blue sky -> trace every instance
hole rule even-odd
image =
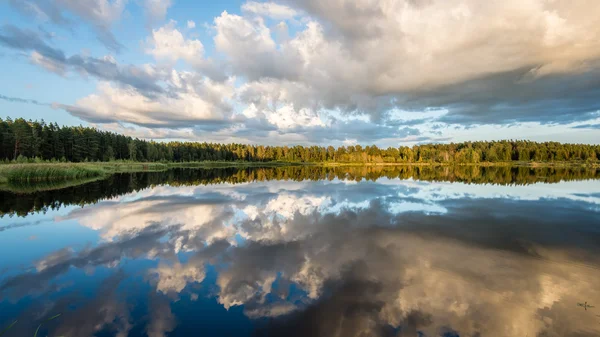
[[[70,125],[84,124],[141,138],[272,144],[376,144],[382,146],[410,145],[425,142],[513,139],[590,143],[598,142],[600,132],[599,73],[600,49],[596,41],[600,31],[595,19],[600,13],[600,5],[583,1],[555,1],[531,0],[484,4],[474,0],[428,1],[383,0],[378,2],[360,0],[349,3],[344,1],[288,0],[269,2],[231,1],[133,0],[9,0],[0,3],[0,71],[0,117],[39,119]]]

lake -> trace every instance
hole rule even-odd
[[[174,169],[166,172],[117,174],[107,179],[58,189],[54,186],[22,186],[0,193],[0,331],[17,320],[2,337],[33,336],[40,323],[39,336],[150,336],[499,336],[600,336],[600,170],[564,168],[391,166],[387,167],[319,167],[299,166],[275,168]]]

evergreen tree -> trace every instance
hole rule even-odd
[[[372,163],[469,163],[492,162],[529,161],[545,162],[550,161],[571,161],[596,162],[600,156],[600,145],[562,144],[555,142],[506,141],[451,143],[447,144],[427,144],[410,147],[403,146],[381,149],[376,146],[363,147],[359,145],[335,147],[305,146],[259,146],[240,144],[214,144],[194,142],[170,142],[166,143],[142,140],[83,126],[71,127],[61,127],[54,123],[47,124],[43,121],[27,121],[21,118],[13,120],[9,117],[4,120],[0,119],[0,160],[15,160],[20,157],[22,162],[28,158],[37,157],[47,160],[62,160],[75,162],[86,161],[128,160],[145,161],[205,161],[209,160],[228,161],[253,161],[322,162],[326,161]]]

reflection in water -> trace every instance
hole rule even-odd
[[[575,181],[575,177],[592,178],[581,173],[563,173],[562,182],[548,172],[494,168],[502,176],[494,186],[451,182],[493,182],[487,178],[457,178],[458,173],[447,173],[444,178],[394,179],[402,169],[422,172],[416,168],[372,168],[355,168],[368,172],[300,168],[287,170],[180,170],[159,174],[122,175],[62,192],[46,192],[27,197],[37,202],[16,201],[4,210],[21,214],[46,208],[46,214],[31,214],[22,219],[5,217],[1,220],[0,251],[7,259],[0,263],[0,302],[0,327],[17,320],[33,324],[16,324],[7,336],[30,336],[40,320],[61,312],[63,316],[44,327],[53,336],[378,336],[600,336],[600,326],[594,304],[600,302],[600,226],[600,181]],[[11,255],[9,242],[25,251],[35,248],[27,261]],[[520,185],[540,179],[557,184]],[[477,177],[488,177],[486,169],[467,167],[478,172]],[[48,227],[59,234],[50,237]],[[66,205],[92,204],[82,208]],[[34,234],[39,239],[27,241]]]
[[[299,181],[310,180],[314,181],[339,179],[359,182],[363,180],[374,181],[382,178],[395,179],[411,179],[425,181],[438,181],[508,185],[524,185],[536,183],[555,183],[566,181],[600,179],[600,169],[593,168],[545,167],[477,166],[371,166],[329,167],[307,166],[291,166],[287,167],[253,168],[175,169],[164,172],[147,172],[128,174],[116,174],[105,180],[97,181],[81,185],[55,189],[40,190],[37,186],[16,186],[12,189],[22,191],[16,194],[6,191],[0,191],[0,216],[7,214],[27,215],[31,212],[43,212],[66,205],[79,205],[92,204],[101,200],[159,185],[186,186],[228,183],[233,184],[272,180]],[[38,193],[26,193],[31,190]]]
[[[595,307],[591,305],[586,302],[585,301],[582,305],[582,303],[578,303],[578,306],[583,307],[587,312],[588,308],[592,309],[590,308],[595,308]]]

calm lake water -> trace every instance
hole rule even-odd
[[[41,322],[40,336],[152,336],[346,336],[600,336],[600,170],[457,167],[322,168],[293,167],[258,169],[175,170],[159,173],[120,174],[103,180],[53,191],[52,186],[20,187],[23,193],[0,192],[0,330],[18,320],[4,336],[32,336]],[[60,313],[59,318],[43,322]]]

